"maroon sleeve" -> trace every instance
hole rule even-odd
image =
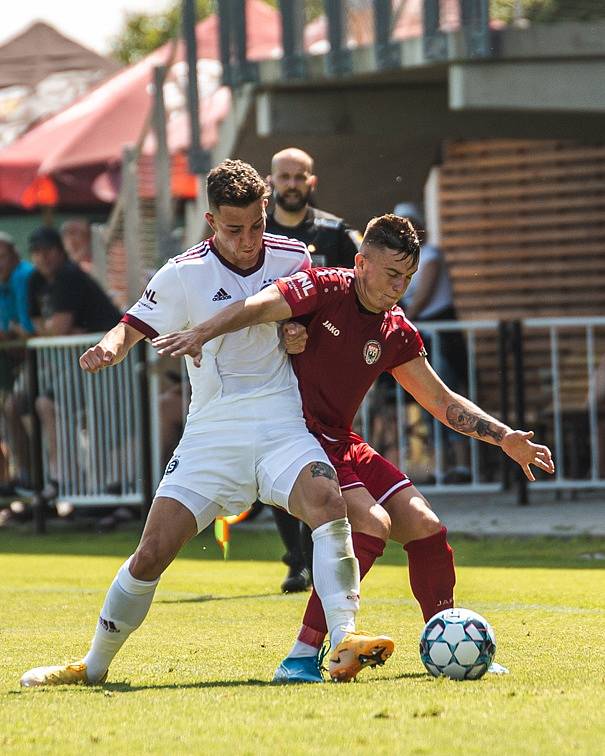
[[[307,270],[300,271],[289,277],[280,279],[275,282],[291,309],[294,317],[312,313],[318,309],[327,293],[342,288],[338,269],[311,268]]]
[[[159,335],[157,331],[143,321],[129,313],[125,313],[122,317],[120,322],[123,322],[137,330],[148,338],[153,339]]]
[[[416,327],[402,314],[394,316],[396,320],[400,337],[399,347],[391,365],[388,369],[390,371],[399,366],[420,356],[427,356],[422,337]]]

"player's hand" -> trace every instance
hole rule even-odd
[[[533,443],[531,440],[534,435],[533,431],[526,432],[519,430],[508,433],[504,438],[501,445],[504,452],[512,459],[521,466],[527,478],[531,481],[536,480],[529,465],[533,465],[550,474],[554,473],[555,469],[550,449],[546,446]]]
[[[205,342],[204,338],[199,329],[195,328],[181,330],[183,331],[174,332],[159,336],[152,340],[152,345],[161,356],[168,356],[176,358],[188,355],[192,357],[195,367],[200,367],[202,356],[202,348]]]
[[[293,321],[285,323],[282,327],[282,336],[283,334],[285,348],[288,354],[297,354],[302,353],[305,349],[308,336],[306,328],[302,325]]]
[[[120,361],[115,350],[105,348],[99,343],[85,351],[79,358],[79,364],[82,369],[91,373],[97,373],[102,369],[113,365]]]

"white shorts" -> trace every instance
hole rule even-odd
[[[187,428],[168,465],[155,495],[175,498],[193,512],[201,532],[215,517],[230,513],[237,514],[250,507],[257,498],[266,503],[288,510],[289,495],[301,470],[311,462],[320,461],[332,466],[317,440],[309,433],[302,418],[267,420],[268,415],[254,422],[210,421]]]

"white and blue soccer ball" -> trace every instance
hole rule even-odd
[[[476,680],[483,676],[494,659],[496,648],[496,641],[494,632],[487,620],[475,612],[460,607],[442,611],[433,616],[426,624],[420,638],[420,654],[422,662],[430,674],[436,677],[444,676],[457,680]]]

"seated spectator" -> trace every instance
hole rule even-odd
[[[4,232],[0,232],[0,340],[26,338],[33,333],[33,326],[28,311],[28,291],[29,279],[34,270],[34,266],[29,262],[21,260],[12,237]]]
[[[21,350],[0,350],[0,393],[2,405],[2,419],[5,426],[6,444],[2,446],[8,474],[0,487],[0,496],[13,496],[17,486],[26,486],[28,481],[28,441],[22,418],[23,413],[18,401],[19,391],[15,390],[16,382],[23,383],[23,376],[20,368],[23,354]],[[26,338],[33,333],[33,326],[28,313],[28,289],[29,281],[34,269],[29,262],[21,260],[12,237],[4,232],[0,232],[0,341],[12,341]]]
[[[87,273],[92,274],[93,270],[92,247],[92,239],[90,223],[84,218],[74,218],[65,221],[62,225],[60,231],[64,247],[70,260],[75,263]]]
[[[54,336],[105,331],[117,323],[120,318],[120,312],[95,280],[68,258],[60,234],[52,227],[40,227],[32,233],[29,240],[31,257],[36,269],[30,278],[29,297],[29,311],[37,336]],[[50,476],[56,487],[57,472],[56,425],[54,396],[51,390],[37,397],[36,408],[41,422],[43,434],[48,444]]]

